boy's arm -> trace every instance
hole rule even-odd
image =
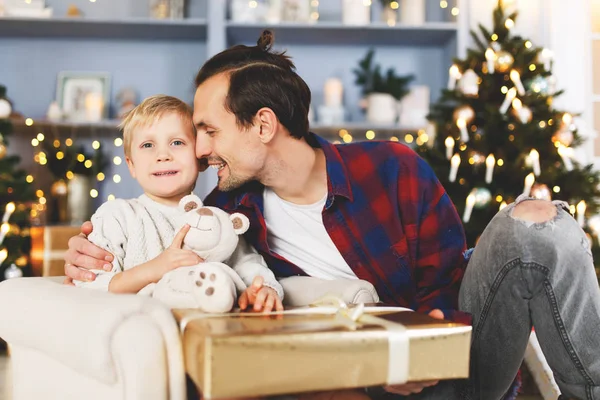
[[[281,300],[283,300],[284,294],[283,289],[273,273],[268,267],[263,257],[251,246],[247,242],[243,236],[240,236],[238,245],[231,257],[227,260],[227,264],[238,274],[246,285],[250,287],[255,277],[261,275],[264,279],[263,286],[270,287],[276,291]]]

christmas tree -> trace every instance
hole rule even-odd
[[[11,106],[6,97],[6,88],[0,84],[0,213],[2,217],[0,224],[0,280],[4,280],[5,276],[11,277],[30,274],[29,252],[31,245],[29,230],[29,221],[31,209],[31,204],[35,197],[31,185],[27,182],[32,180],[25,171],[17,167],[20,161],[19,157],[15,155],[7,155],[8,137],[12,132],[12,125],[9,118],[11,113]]]
[[[533,46],[531,41],[510,33],[517,19],[517,12],[507,15],[501,0],[493,14],[494,26],[491,32],[480,24],[479,33],[470,32],[477,47],[469,50],[465,60],[456,59],[449,72],[448,90],[444,90],[438,102],[432,106],[429,119],[434,124],[437,135],[431,146],[420,146],[418,150],[433,168],[462,216],[469,246],[473,246],[487,225],[498,210],[524,193],[540,199],[564,200],[569,203],[571,211],[588,234],[595,260],[600,260],[598,237],[600,233],[599,217],[587,218],[595,215],[598,209],[600,192],[598,188],[599,174],[589,166],[583,166],[573,159],[573,149],[582,144],[573,115],[566,111],[553,109],[553,100],[563,92],[555,90],[551,69],[551,51]]]

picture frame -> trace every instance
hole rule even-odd
[[[57,81],[57,102],[62,111],[65,118],[72,121],[87,122],[97,122],[108,118],[108,113],[110,101],[110,74],[107,72],[85,72],[63,71],[59,73]]]

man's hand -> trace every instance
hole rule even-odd
[[[253,305],[254,311],[272,312],[273,308],[278,311],[283,311],[283,307],[282,302],[277,293],[273,288],[263,286],[264,278],[260,276],[254,278],[252,283],[240,296],[238,302],[239,307],[244,311],[249,305]]]
[[[112,270],[113,255],[106,251],[96,246],[87,240],[87,236],[92,232],[92,223],[88,221],[81,225],[81,234],[70,238],[68,244],[68,249],[64,256],[65,264],[64,268],[67,277],[63,283],[72,285],[74,280],[93,281],[97,275],[87,270],[92,269],[97,269],[109,271]]]
[[[196,265],[204,261],[198,254],[190,250],[182,249],[183,243],[185,236],[190,229],[190,225],[185,224],[176,235],[171,245],[158,256],[150,262],[148,263],[146,268],[149,270],[152,282],[158,282],[164,274],[172,270],[180,267]]]
[[[440,381],[424,381],[422,382],[413,382],[402,385],[398,385],[386,386],[384,388],[387,392],[406,396],[412,394],[420,393],[424,388],[436,385]],[[444,315],[442,311],[438,309],[433,309],[429,314],[430,317],[437,319],[443,319]]]

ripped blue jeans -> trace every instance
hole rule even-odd
[[[536,223],[512,217],[515,206],[528,198],[521,197],[496,215],[483,233],[469,261],[460,291],[460,309],[473,315],[473,329],[470,377],[467,388],[459,398],[493,400],[502,399],[509,389],[521,364],[531,331],[534,326],[542,349],[563,395],[578,399],[600,399],[600,293],[588,241],[583,231],[568,211],[568,204],[554,200],[557,215],[545,222]]]

